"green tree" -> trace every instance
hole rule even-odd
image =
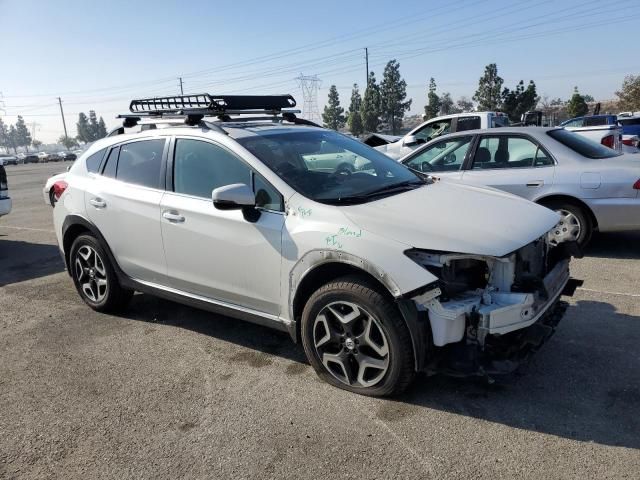
[[[18,116],[15,126],[16,133],[15,142],[17,146],[25,147],[25,148],[28,153],[28,148],[32,141],[31,135],[26,125],[22,116]]]
[[[406,81],[402,79],[399,69],[400,65],[395,59],[388,62],[384,69],[383,78],[380,88],[381,112],[382,116],[386,122],[391,128],[391,132],[395,135],[402,126],[402,121],[404,117],[404,113],[410,109],[412,99],[406,100]]]
[[[7,151],[5,152],[9,153],[10,144],[9,135],[9,129],[7,125],[3,122],[1,118],[0,119],[0,147],[2,147]]]
[[[454,102],[449,92],[444,92],[440,98],[440,108],[439,115],[446,115],[458,113],[462,113],[462,110],[457,107]]]
[[[102,117],[100,117],[98,122],[97,129],[97,139],[103,138],[107,136],[107,131],[105,123]]]
[[[357,84],[353,85],[347,121],[348,127],[352,135],[357,136],[361,135],[364,130],[362,122],[361,111],[362,99]]]
[[[379,86],[377,85],[374,72],[370,72],[367,87],[365,91],[361,107],[361,116],[363,127],[365,132],[377,132],[380,121],[380,103],[381,103]]]
[[[515,90],[504,89],[502,93],[502,104],[501,109],[509,116],[511,121],[517,122],[520,121],[522,114],[535,108],[538,102],[539,98],[537,95],[535,83],[531,80],[525,89],[523,80],[521,80],[516,87]]]
[[[94,110],[89,110],[89,133],[92,140],[90,141],[94,141],[100,138],[99,135],[99,129],[98,120],[96,114]]]
[[[8,133],[8,143],[10,147],[14,150],[14,153],[17,153],[18,141],[18,137],[16,129],[14,125],[10,125]]]
[[[437,116],[440,110],[441,106],[441,102],[440,98],[436,93],[436,84],[435,80],[432,76],[429,82],[427,98],[428,102],[425,106],[425,116],[427,120],[433,118]]]
[[[82,112],[79,113],[78,121],[76,125],[77,131],[77,140],[84,143],[88,143],[93,141],[93,138],[90,132],[89,124],[87,116]]]
[[[31,141],[33,142],[31,143],[34,148],[34,149],[38,150],[39,148],[42,144],[42,142],[38,140],[35,139]]]
[[[629,75],[625,77],[620,91],[615,91],[619,99],[619,109],[624,110],[635,111],[640,110],[640,76]]]
[[[334,130],[338,130],[345,125],[346,121],[344,110],[340,105],[338,92],[335,85],[331,85],[329,92],[327,105],[324,107],[324,111],[322,115],[323,121],[326,126]]]
[[[483,111],[491,111],[498,110],[500,106],[501,95],[503,80],[498,74],[497,64],[493,63],[486,66],[484,74],[479,80],[478,89],[472,99],[478,103],[478,110]]]
[[[78,146],[78,142],[74,138],[63,135],[61,135],[57,142],[63,145],[64,145],[67,150],[68,150],[75,146]]]
[[[579,93],[577,85],[574,89],[574,93],[568,102],[566,108],[568,114],[571,118],[585,116],[588,112],[588,106],[583,96]]]
[[[462,96],[457,100],[456,104],[457,108],[461,113],[464,112],[470,112],[474,111],[474,105],[472,101],[466,97]]]

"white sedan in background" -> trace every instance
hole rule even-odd
[[[561,216],[561,220],[550,234],[552,242],[576,241],[583,246],[588,242],[593,231],[619,231],[640,229],[640,157],[636,155],[625,155],[562,128],[526,127],[506,127],[499,129],[466,131],[433,140],[400,160],[403,164],[416,171],[438,177],[453,179],[464,183],[494,187],[523,197],[557,211]],[[494,212],[486,211],[488,217]]]

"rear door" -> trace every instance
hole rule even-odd
[[[555,169],[555,162],[545,149],[531,138],[521,134],[487,134],[479,136],[474,153],[470,155],[462,175],[462,181],[466,183],[493,187],[533,200],[539,198],[549,191],[553,184]]]
[[[100,171],[90,175],[91,179],[87,184],[85,195],[86,210],[89,218],[105,238],[121,269],[129,276],[135,279],[154,283],[163,284],[166,280],[166,267],[160,227],[160,202],[164,192],[164,165],[167,143],[167,137],[157,137],[120,144],[110,149]]]
[[[279,315],[281,252],[281,236],[285,218],[283,197],[279,193],[235,154],[223,146],[208,140],[184,137],[177,137],[170,155],[167,192],[162,201],[162,233],[166,255],[170,286],[176,289],[222,302],[229,305],[243,307],[274,315]],[[215,188],[240,182],[254,187],[259,214],[257,219],[250,218],[241,210],[220,210],[214,207],[211,194]]]

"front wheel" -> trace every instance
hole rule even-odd
[[[120,285],[113,267],[100,243],[92,235],[81,235],[73,242],[70,253],[70,266],[74,283],[81,298],[93,309],[101,312],[122,310],[127,306],[133,294],[131,290],[125,289]]]
[[[326,284],[313,294],[304,308],[301,328],[302,340],[306,355],[318,375],[330,384],[349,391],[365,395],[380,396],[400,393],[410,384],[415,374],[413,350],[409,332],[395,304],[360,277],[345,277]]]

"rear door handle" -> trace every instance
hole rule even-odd
[[[99,209],[101,208],[105,208],[106,206],[106,202],[102,199],[98,197],[97,197],[90,199],[89,203],[94,206],[94,207]]]
[[[185,217],[180,215],[178,212],[172,211],[164,211],[162,215],[164,219],[168,220],[169,222],[176,223],[182,223],[185,221]]]
[[[536,181],[533,181],[525,183],[527,187],[540,187],[544,185],[544,181],[540,180]]]

